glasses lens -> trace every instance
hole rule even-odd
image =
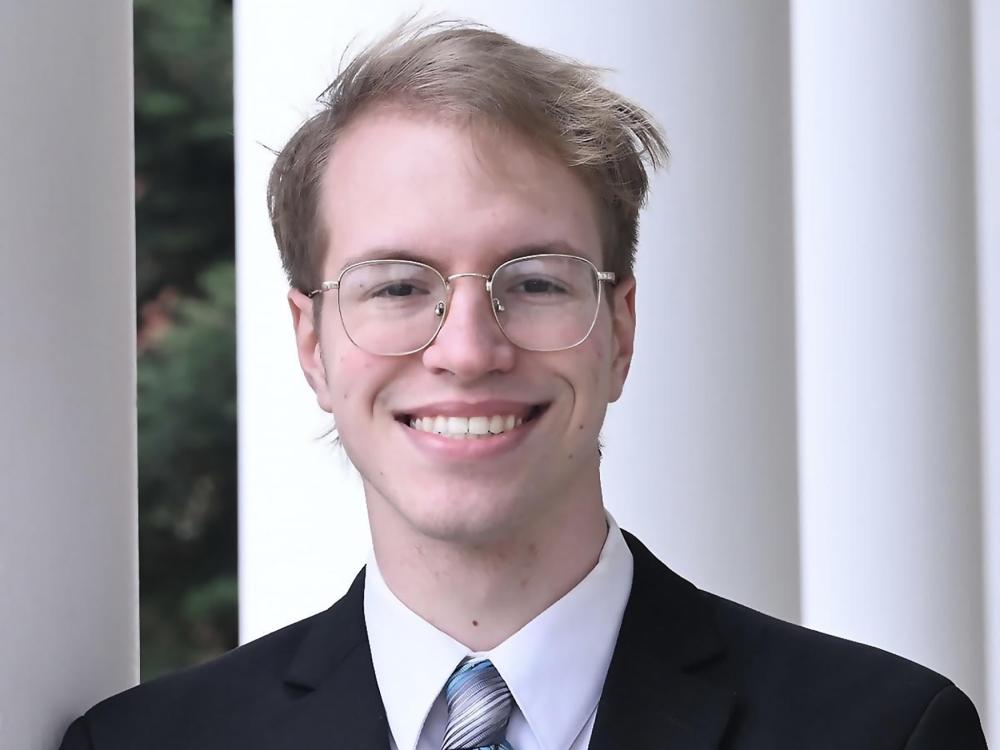
[[[497,319],[506,336],[518,347],[535,351],[552,351],[572,347],[582,342],[590,333],[597,315],[600,297],[600,285],[595,268],[584,259],[553,255],[519,259],[503,265],[494,276],[492,288]]]
[[[407,353],[419,349],[428,343],[437,332],[441,319],[435,312],[435,306],[445,299],[445,286],[440,276],[432,269],[421,264],[399,261],[376,261],[351,267],[341,278],[338,296],[341,315],[346,333],[355,344],[370,353],[388,355]]]

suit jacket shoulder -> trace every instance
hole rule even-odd
[[[949,679],[914,662],[882,650],[787,623],[711,594],[702,594],[714,611],[731,659],[734,683],[742,696],[753,696],[735,718],[737,726],[756,734],[766,733],[768,725],[777,728],[780,720],[806,729],[815,736],[825,735],[830,743],[846,726],[857,739],[853,747],[903,747],[934,700],[942,691],[957,690]]]
[[[61,750],[215,750],[265,748],[305,750],[323,747],[387,747],[388,731],[374,677],[361,605],[364,576],[363,570],[342,600],[329,609],[242,646],[214,660],[131,688],[94,706],[68,729]],[[370,737],[382,737],[383,743],[370,746]]]
[[[986,747],[977,713],[968,698],[943,676],[891,653],[796,626],[698,589],[662,565],[635,537],[625,534],[635,560],[633,587],[599,708],[591,749],[610,750],[616,747],[763,748],[911,748],[977,749]]]
[[[282,688],[282,675],[297,646],[319,615],[315,615],[235,649],[214,660],[136,686],[98,704],[89,711],[85,717],[97,747],[125,745],[126,740],[151,737],[168,747],[185,747],[200,734],[223,735],[238,728],[249,713],[262,710],[274,702]],[[209,727],[203,717],[209,717],[214,726]]]

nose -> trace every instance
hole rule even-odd
[[[464,382],[472,382],[491,374],[509,371],[514,365],[516,349],[503,334],[498,325],[491,309],[492,300],[485,290],[484,281],[480,278],[451,280],[451,292],[443,325],[434,341],[425,349],[422,356],[424,365],[435,372],[450,372]]]

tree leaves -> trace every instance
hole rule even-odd
[[[234,243],[232,111],[232,50],[231,3],[221,0],[135,0],[135,43],[136,183],[138,343],[138,412],[141,664],[143,679],[215,656],[237,644],[236,580],[236,416]]]

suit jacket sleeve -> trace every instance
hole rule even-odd
[[[60,746],[60,750],[94,750],[86,723],[85,717],[80,717],[71,724],[66,733]]]
[[[904,750],[986,750],[987,746],[978,715],[974,706],[968,697],[954,685],[948,685],[935,695],[917,724],[906,745]]]

